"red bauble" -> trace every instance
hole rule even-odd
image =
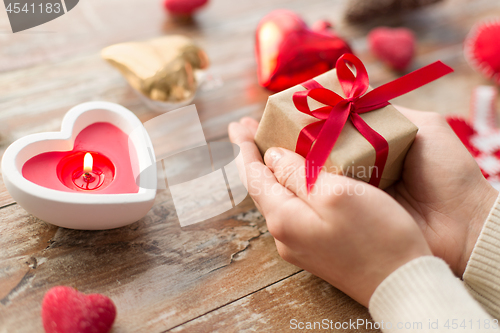
[[[369,46],[372,53],[378,58],[383,61],[394,70],[401,71],[405,70],[411,63],[414,56],[415,48],[415,39],[411,30],[404,28],[394,28],[380,27],[374,29],[369,33],[368,38]]]
[[[471,30],[465,41],[465,56],[470,65],[477,71],[481,73],[486,77],[493,80],[496,84],[500,84],[500,19],[494,19],[476,24]]]
[[[165,8],[173,15],[185,16],[189,16],[206,4],[209,0],[165,0],[164,3]]]
[[[94,294],[86,295],[73,288],[62,286],[51,288],[45,295],[42,304],[42,319],[44,328],[47,333],[71,333],[75,332],[86,333],[106,333],[110,331],[116,316],[116,309],[114,304],[108,297],[98,294]]]
[[[335,67],[337,59],[344,53],[352,53],[348,44],[334,33],[329,23],[324,21],[317,22],[312,29],[308,28],[305,22],[296,14],[287,10],[275,10],[263,18],[258,26],[256,34],[256,55],[258,67],[259,84],[272,91],[277,92],[299,84],[310,79]]]

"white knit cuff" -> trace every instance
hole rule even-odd
[[[464,287],[461,281],[455,277],[448,265],[441,259],[431,256],[426,256],[415,259],[399,268],[384,280],[376,289],[369,302],[369,310],[374,321],[379,323],[384,322],[385,326],[381,327],[383,332],[446,332],[455,331],[453,323],[460,323],[464,321],[470,324],[484,323],[492,319],[471,296]],[[480,332],[482,328],[476,326],[465,329],[457,327],[457,331],[469,331]],[[446,327],[447,323],[450,328]]]
[[[480,235],[473,250],[463,276],[465,284],[469,291],[483,306],[493,317],[500,318],[500,195],[494,204],[484,225]]]

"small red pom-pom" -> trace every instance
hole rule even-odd
[[[481,73],[487,78],[492,79],[496,84],[500,84],[500,20],[496,18],[496,20],[484,21],[477,24],[472,28],[465,41],[464,48],[465,57],[471,66],[477,71]]]

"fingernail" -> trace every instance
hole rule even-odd
[[[230,124],[229,122],[228,129],[228,134],[233,134],[238,131],[238,126],[242,126],[239,123],[235,122],[231,122]]]
[[[283,155],[281,149],[277,148],[270,148],[266,153],[265,159],[266,163],[267,164],[273,166],[277,163],[278,160],[282,158]]]

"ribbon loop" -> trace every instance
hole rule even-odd
[[[372,111],[390,105],[389,100],[407,93],[454,71],[450,67],[438,61],[366,93],[369,87],[369,79],[366,69],[361,60],[352,54],[345,54],[338,59],[336,64],[337,76],[346,98],[342,97],[333,91],[325,88],[313,79],[301,84],[307,90],[294,93],[293,100],[295,106],[299,111],[320,120],[304,127],[299,134],[295,151],[306,158],[306,179],[308,193],[311,190],[321,170],[325,164],[341,132],[349,119],[354,126],[374,148],[376,153],[376,159],[369,183],[375,186],[379,185],[389,152],[389,145],[385,138],[374,130],[361,118],[360,114]],[[326,105],[315,110],[310,110],[308,103],[308,97]],[[352,71],[349,65],[353,67]]]
[[[337,74],[340,83],[346,98],[353,100],[365,94],[369,86],[369,78],[365,66],[357,57],[352,54],[345,54],[339,58],[336,64]],[[348,67],[348,64],[352,66],[356,74]]]

